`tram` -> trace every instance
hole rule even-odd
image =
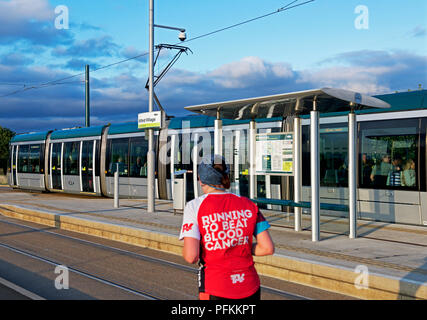
[[[59,192],[113,197],[114,172],[118,171],[120,178],[120,198],[145,198],[147,190],[147,156],[148,144],[144,130],[138,129],[136,122],[83,128],[76,128],[17,135],[10,141],[10,156],[8,168],[8,184],[14,188],[39,191]],[[427,90],[415,91],[376,96],[390,104],[392,108],[385,110],[357,110],[358,157],[357,190],[359,219],[418,225],[427,225],[426,152],[427,103],[425,98]],[[214,117],[194,115],[169,119],[163,129],[155,131],[156,164],[155,175],[156,199],[172,199],[175,175],[175,171],[187,169],[187,200],[202,195],[197,180],[197,162],[193,159],[200,159],[214,148]],[[320,118],[320,194],[321,202],[348,204],[348,189],[347,152],[348,145],[347,116],[336,112]],[[231,191],[244,196],[249,196],[249,147],[249,120],[224,120],[222,152],[230,166]],[[276,199],[292,199],[292,177],[258,175],[256,179],[256,196]],[[310,201],[310,171],[309,118],[302,116],[302,131],[303,201]],[[279,118],[256,119],[257,133],[270,133],[293,130],[291,120]],[[348,213],[321,210],[324,215],[344,215]],[[266,205],[266,209],[283,210],[280,206]]]

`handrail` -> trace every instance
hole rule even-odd
[[[273,199],[261,198],[250,199],[255,203],[268,204],[285,206],[298,207],[307,208],[311,208],[311,202],[304,201],[296,202],[292,200]],[[336,204],[324,203],[320,203],[320,209],[326,210],[339,211],[348,211],[349,209],[348,205]]]

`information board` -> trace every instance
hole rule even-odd
[[[293,132],[283,132],[279,133],[272,133],[256,134],[256,174],[292,175],[294,175],[294,138]]]

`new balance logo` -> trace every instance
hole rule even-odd
[[[230,276],[233,284],[236,284],[238,282],[242,283],[245,279],[244,278],[245,274],[243,273],[241,274],[234,274]]]
[[[182,232],[190,231],[192,229],[193,223],[189,223],[191,224],[184,224],[182,230],[184,231]]]

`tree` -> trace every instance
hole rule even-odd
[[[9,143],[11,139],[15,134],[16,133],[7,128],[4,128],[0,126],[0,168],[3,168],[3,173],[6,174],[7,170],[7,165],[9,157],[10,157],[9,152]]]

